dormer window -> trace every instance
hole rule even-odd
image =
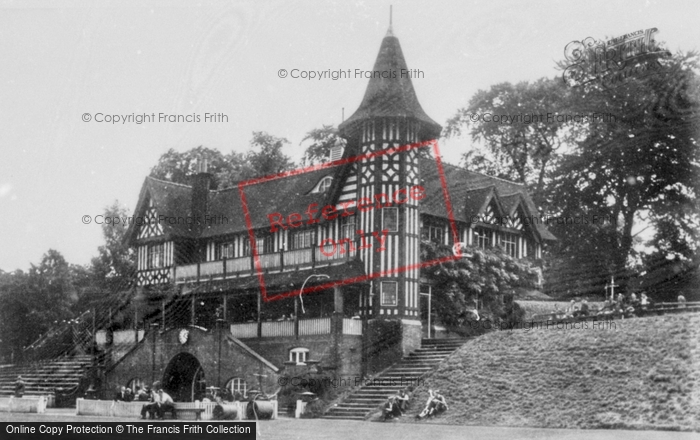
[[[333,180],[331,176],[327,176],[322,179],[312,191],[312,193],[323,193],[330,189]]]

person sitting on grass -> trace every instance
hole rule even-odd
[[[590,312],[590,308],[588,303],[586,299],[583,299],[580,308],[576,314],[575,315],[575,316],[580,317],[586,317],[588,316]]]
[[[402,415],[406,410],[408,405],[409,396],[408,398],[408,396],[405,389],[401,389],[395,399],[397,405]]]
[[[390,396],[387,400],[383,406],[383,410],[382,412],[384,421],[397,417],[401,416],[401,412],[396,401],[396,396]]]
[[[435,409],[432,415],[436,415],[441,413],[447,411],[448,407],[446,400],[444,396],[440,394],[439,390],[436,390],[435,395],[434,401],[435,403]]]
[[[429,389],[429,397],[426,406],[422,412],[415,417],[420,419],[425,418],[439,414],[447,410],[448,408],[445,398],[439,392],[439,390],[434,391],[431,389]]]

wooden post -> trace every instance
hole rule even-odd
[[[342,287],[337,285],[333,287],[334,301],[334,312],[337,313],[343,314],[344,303],[343,298],[343,294]]]
[[[190,323],[191,325],[195,325],[196,304],[196,295],[192,293],[191,300],[191,316]]]
[[[262,330],[261,312],[262,304],[262,299],[261,292],[258,292],[257,303],[257,310],[258,314],[257,321],[257,336],[259,339],[262,335],[261,336]]]
[[[299,336],[299,325],[298,308],[299,298],[296,296],[294,298],[294,335],[297,340]]]
[[[96,354],[97,341],[96,338],[96,310],[97,309],[93,308],[92,313],[92,340],[90,350],[93,356]]]

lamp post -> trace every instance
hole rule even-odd
[[[428,285],[428,293],[426,293],[420,292],[420,295],[427,296],[428,296],[428,339],[432,338],[431,337],[431,312],[432,286]]]
[[[306,314],[305,313],[305,311],[303,303],[303,298],[302,296],[305,285],[309,280],[310,279],[314,277],[322,278],[326,278],[326,279],[330,278],[330,276],[325,274],[311,274],[304,281],[300,290],[299,297],[302,309],[302,313]]]
[[[218,361],[217,365],[218,371],[217,382],[217,386],[221,389],[221,361],[222,339],[222,333],[224,330],[224,326],[225,320],[220,317],[216,319],[218,330]]]
[[[153,322],[150,324],[152,336],[152,368],[151,383],[155,382],[155,378],[156,348],[156,337],[157,329],[159,326],[157,322]]]

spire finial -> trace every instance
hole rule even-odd
[[[393,5],[390,5],[390,22],[388,30],[386,36],[393,36],[393,31],[392,27],[393,23]]]

